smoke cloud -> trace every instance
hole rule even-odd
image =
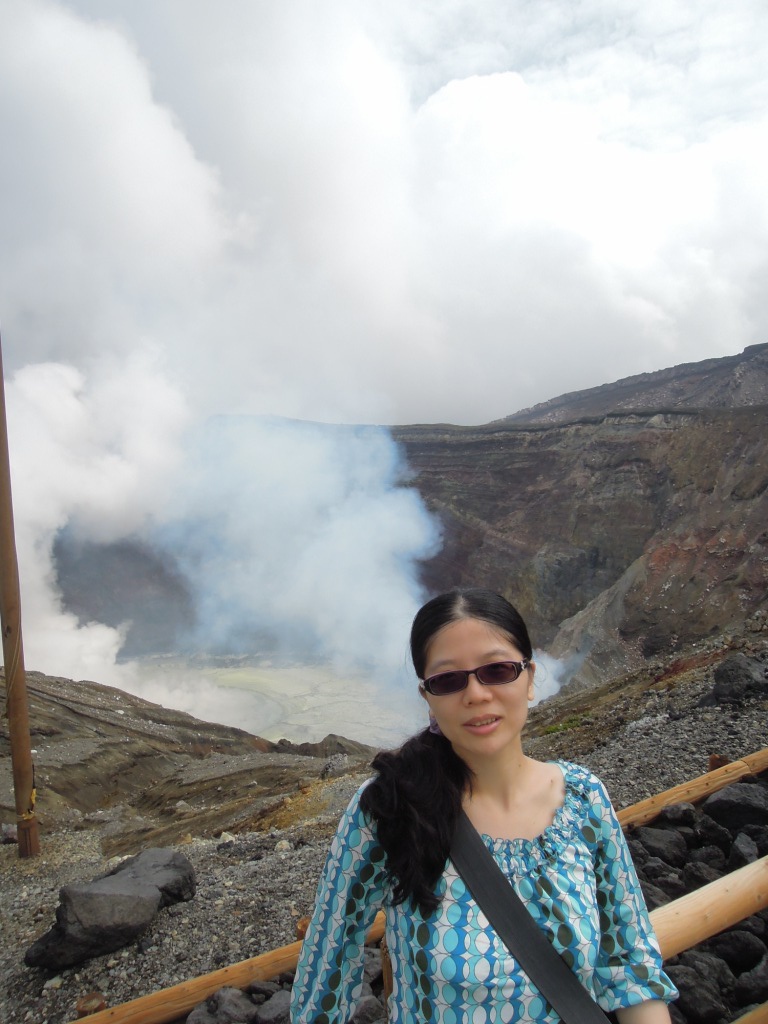
[[[416,491],[406,486],[407,470],[387,430],[292,422],[275,418],[221,417],[194,423],[183,399],[148,357],[136,357],[117,373],[105,363],[103,376],[90,378],[62,364],[33,364],[16,373],[7,386],[27,666],[52,674],[88,678],[117,685],[157,701],[235,724],[270,725],[285,709],[268,696],[215,689],[216,676],[153,670],[119,658],[131,622],[114,625],[80,619],[65,608],[58,582],[55,549],[63,534],[70,548],[131,542],[170,564],[185,584],[193,612],[168,654],[258,656],[274,666],[321,663],[319,675],[333,704],[331,675],[401,688],[406,677],[407,629],[422,597],[417,578],[417,561],[436,552],[440,533]],[[358,695],[375,702],[373,688]],[[314,698],[322,716],[322,693]]]
[[[199,596],[196,645],[228,652],[252,649],[259,641],[285,657],[310,657],[320,652],[341,670],[353,668],[390,678],[402,668],[409,625],[420,598],[414,560],[436,552],[437,532],[416,491],[399,486],[406,470],[388,433],[380,428],[337,427],[267,418],[220,417],[207,423],[191,437],[177,494],[174,517],[154,529],[152,537],[174,556]]]
[[[575,675],[585,656],[582,652],[564,660],[557,659],[542,650],[534,650],[534,661],[536,665],[534,706],[553,696]]]
[[[60,364],[28,365],[6,383],[8,425],[17,548],[21,581],[26,659],[29,666],[53,674],[92,678],[107,684],[120,684],[127,675],[116,666],[123,633],[98,622],[81,623],[64,609],[56,585],[52,553],[56,534],[69,524],[101,543],[138,531],[171,496],[170,477],[178,457],[178,445],[186,416],[182,398],[160,377],[148,359],[136,357],[115,373],[106,367],[103,379],[90,385],[78,369]]]

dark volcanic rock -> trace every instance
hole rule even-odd
[[[351,1020],[351,1024],[385,1024],[386,1020],[385,1010],[381,1002],[373,996],[364,996],[360,1001]]]
[[[701,845],[715,845],[719,847],[724,854],[729,854],[732,841],[730,832],[706,813],[701,813],[696,828],[699,839]]]
[[[656,857],[675,867],[681,867],[685,864],[687,857],[687,845],[683,837],[673,829],[659,829],[647,827],[640,827],[634,832],[635,836],[652,857]]]
[[[671,897],[658,886],[654,884],[641,879],[641,888],[647,905],[650,911],[664,905],[670,901]]]
[[[234,988],[226,987],[217,991],[205,1002],[194,1008],[187,1018],[186,1024],[256,1024],[261,1020],[258,1008],[246,993]]]
[[[756,846],[758,857],[762,857],[768,855],[768,827],[749,824],[744,826],[743,834],[753,840]]]
[[[628,840],[648,906],[652,909],[717,880],[729,872],[745,867],[757,860],[758,844],[768,830],[754,821],[762,818],[768,773],[763,773],[747,782],[735,782],[709,797],[703,805],[679,805],[669,808],[646,826],[629,830]],[[768,998],[768,912],[761,911],[694,948],[681,953],[667,964],[668,973],[680,990],[680,998],[670,1013],[674,1024],[723,1024]]]
[[[667,968],[667,972],[679,991],[677,1006],[681,1012],[684,1020],[690,1024],[717,1024],[726,1019],[727,1008],[720,994],[716,980],[689,966],[681,965],[672,965]]]
[[[744,866],[757,860],[759,855],[757,844],[754,840],[744,832],[740,832],[736,837],[729,857],[728,864],[729,870],[733,870]]]
[[[677,828],[685,827],[692,828],[696,825],[696,809],[694,805],[690,803],[684,802],[671,805],[662,809],[654,820],[654,825],[658,827],[671,826]]]
[[[742,653],[735,653],[724,660],[714,669],[714,686],[711,694],[701,702],[706,705],[739,703],[749,696],[763,694],[768,695],[768,666],[758,659],[748,657]]]
[[[258,1018],[259,1024],[288,1024],[290,1017],[289,1009],[290,999],[290,993],[284,990],[276,993],[267,1000],[259,1010]]]
[[[687,891],[693,891],[722,877],[722,872],[711,866],[705,863],[693,861],[684,866],[683,871],[683,880],[686,886]]]
[[[743,1004],[768,1002],[768,953],[754,968],[740,975],[736,983],[736,994]]]
[[[136,939],[149,925],[160,908],[179,901],[192,899],[195,891],[195,872],[189,860],[181,854],[169,849],[150,849],[119,864],[111,873],[84,884],[62,887],[55,925],[28,949],[24,957],[26,965],[58,971],[86,960],[121,948]]]
[[[726,867],[726,855],[720,846],[710,845],[704,845],[690,851],[689,861],[693,863],[703,863],[716,870],[721,871]]]
[[[759,785],[746,783],[737,783],[711,795],[704,803],[703,807],[708,815],[734,835],[749,825],[765,826],[768,822],[768,790]]]
[[[736,929],[714,937],[705,944],[706,948],[728,964],[734,974],[739,975],[757,966],[766,955],[767,951],[764,943],[750,931]]]

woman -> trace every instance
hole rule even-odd
[[[489,925],[449,859],[456,819],[462,807],[537,922],[604,1010],[615,1011],[620,1024],[670,1024],[666,1003],[678,994],[665,974],[633,865],[612,807],[600,781],[584,769],[567,762],[539,762],[523,754],[521,737],[534,691],[535,666],[526,626],[516,610],[502,597],[488,590],[456,590],[430,600],[417,614],[411,631],[411,655],[430,714],[430,726],[396,751],[378,754],[373,763],[378,775],[363,786],[347,808],[330,851],[295,978],[292,999],[293,1024],[343,1024],[351,1018],[360,989],[364,938],[377,910],[384,909],[394,979],[388,1014],[391,1023],[484,1024],[560,1021]]]

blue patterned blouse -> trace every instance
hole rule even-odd
[[[291,1009],[293,1024],[342,1024],[350,1020],[361,989],[364,938],[379,908],[386,912],[386,938],[393,965],[393,990],[388,1009],[391,1024],[555,1024],[561,1020],[523,973],[472,898],[450,859],[436,888],[442,899],[437,911],[426,917],[408,904],[393,906],[384,871],[384,855],[371,825],[360,809],[358,790],[342,818],[319,884],[315,910],[304,942],[293,988]],[[601,781],[582,767],[566,762],[557,762],[565,777],[565,800],[551,824],[535,841],[482,838],[533,916],[603,1009],[610,1011],[652,999],[672,1000],[678,994],[664,971],[637,877],[619,824]]]

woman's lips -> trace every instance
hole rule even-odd
[[[499,716],[479,716],[464,723],[464,727],[474,733],[483,734],[492,731],[500,720]]]

